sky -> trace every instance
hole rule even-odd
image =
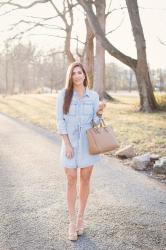
[[[151,68],[166,68],[166,47],[159,42],[159,39],[163,41],[166,45],[166,34],[165,30],[166,22],[166,0],[138,0],[138,4],[140,8],[140,15],[145,37],[146,41],[148,62]],[[120,25],[120,27],[108,35],[108,38],[114,46],[124,53],[132,57],[136,57],[136,52],[135,45],[129,18],[126,7],[125,9],[114,11],[107,19],[106,32],[113,30]],[[9,7],[4,7],[0,9],[0,25],[1,38],[0,47],[2,48],[4,40],[25,29],[29,26],[25,24],[18,25],[11,31],[9,31],[13,23],[17,23],[21,19],[34,21],[38,18],[32,18],[29,16],[38,17],[49,17],[55,15],[55,11],[50,4],[47,3],[34,6],[34,7],[28,10],[22,10],[13,12],[6,15],[1,15],[3,13],[9,10]],[[65,32],[53,29],[50,25],[49,29],[39,27],[33,30],[23,37],[21,41],[26,42],[31,41],[39,49],[46,51],[52,48],[59,48],[63,45],[64,39],[56,37],[54,35],[64,36]],[[75,14],[75,24],[73,28],[73,37],[77,36],[81,41],[85,41],[85,31],[83,18],[83,14],[80,8],[77,7]],[[112,0],[112,9],[119,9],[119,7],[125,7],[125,0]],[[48,23],[51,25],[57,25],[63,27],[61,20],[56,18]],[[120,63],[106,52],[106,62],[112,62]],[[32,0],[22,0],[21,3],[26,5],[32,2]],[[76,42],[72,41],[72,50],[75,51]],[[60,4],[64,1],[53,0],[58,3],[58,8],[61,8]],[[20,3],[19,0],[14,1]]]

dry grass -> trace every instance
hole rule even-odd
[[[13,117],[18,118],[25,121],[30,122],[37,125],[47,129],[51,131],[56,131],[55,116],[55,100],[56,100],[55,96],[51,96],[36,94],[33,94],[29,95],[20,95],[10,96],[4,97],[0,96],[0,112],[6,113],[7,114]]]
[[[143,113],[137,112],[139,100],[135,97],[124,97],[120,96],[122,97],[118,97],[119,103],[107,103],[107,109],[105,113],[105,118],[108,124],[110,121],[122,146],[133,144],[138,154],[149,152],[158,154],[162,156],[166,155],[166,112],[162,111],[148,114],[149,113]]]
[[[156,153],[163,157],[166,152],[166,111],[162,111],[150,114],[140,113],[136,111],[138,106],[138,97],[120,96],[116,97],[119,102],[107,103],[107,107],[104,116],[106,123],[111,123],[116,133],[122,147],[123,145],[133,144],[138,154],[147,152]],[[9,115],[32,123],[45,128],[53,132],[57,131],[56,130],[55,117],[55,110],[56,96],[34,94],[32,95],[20,95],[10,96],[4,97],[0,96],[0,111]],[[158,95],[157,98],[160,103],[164,107],[166,104],[166,96],[162,96]]]

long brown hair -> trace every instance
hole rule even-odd
[[[78,62],[73,62],[73,63],[69,65],[66,76],[65,87],[66,91],[65,92],[64,100],[63,109],[64,114],[67,114],[69,111],[69,109],[71,102],[73,94],[73,87],[72,74],[75,67],[80,67],[82,70],[85,76],[84,82],[83,83],[86,88],[88,85],[88,77],[86,72],[82,64]]]

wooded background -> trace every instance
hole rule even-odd
[[[140,111],[151,112],[160,108],[155,98],[154,89],[161,91],[166,91],[166,69],[150,69],[148,65],[146,51],[146,43],[143,28],[143,24],[141,22],[137,0],[124,0],[124,6],[119,6],[119,9],[112,9],[112,1],[98,0],[89,1],[83,0],[63,0],[59,5],[58,1],[48,0],[24,1],[20,5],[20,1],[10,0],[6,1],[0,1],[0,17],[19,11],[26,9],[30,10],[33,6],[41,4],[50,4],[55,14],[53,16],[40,18],[34,17],[22,19],[15,23],[10,27],[10,31],[23,24],[27,24],[27,28],[12,36],[7,39],[2,50],[0,52],[0,93],[4,95],[10,94],[27,93],[40,93],[48,91],[58,90],[64,86],[64,81],[67,65],[76,60],[82,62],[88,73],[90,81],[91,87],[98,92],[101,98],[112,99],[108,92],[110,90],[114,91],[123,90],[138,90],[140,99]],[[123,53],[111,43],[111,39],[107,38],[109,33],[114,32],[114,29],[106,33],[106,21],[109,16],[126,8],[130,20],[137,53],[137,58],[133,58]],[[20,38],[38,27],[52,28],[52,34],[58,37],[57,30],[63,32],[63,42],[59,48],[51,49],[45,53],[30,42],[27,44],[21,42]],[[85,41],[81,41],[79,37],[73,37],[73,26],[75,21],[75,15],[78,11],[81,13],[86,29],[86,37]],[[115,63],[105,63],[105,51],[128,67],[124,68]],[[76,40],[76,48],[74,52],[71,48],[71,41]],[[57,18],[61,20],[61,26],[56,24]],[[50,20],[54,20],[54,25],[49,23]]]

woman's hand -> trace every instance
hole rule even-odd
[[[103,111],[106,106],[106,102],[104,100],[99,102],[99,106],[97,112],[95,113],[99,116],[101,116],[103,113]]]
[[[65,146],[65,153],[66,157],[70,159],[73,158],[74,155],[74,151],[69,139],[68,134],[62,134],[63,141]]]
[[[70,146],[72,145],[68,143],[66,144],[65,145],[65,154],[68,159],[69,159],[73,158],[74,154],[74,151],[72,146]]]

